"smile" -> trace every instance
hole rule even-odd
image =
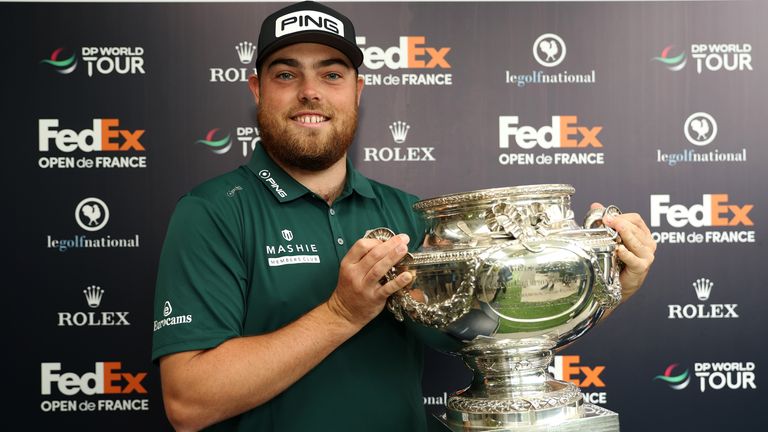
[[[292,120],[301,124],[305,126],[319,126],[329,121],[330,119],[324,115],[316,114],[302,114],[304,113],[291,117]]]

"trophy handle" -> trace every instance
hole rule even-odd
[[[605,309],[614,309],[621,301],[622,297],[621,286],[619,278],[620,271],[625,264],[616,258],[616,263],[612,262],[614,258],[614,253],[596,253],[592,250],[592,264],[597,271],[602,282],[603,289],[597,292],[599,302]],[[620,209],[614,205],[610,205],[606,207],[590,210],[585,218],[584,227],[587,230],[606,230],[619,245],[622,241],[617,231],[604,225],[602,221],[605,216],[610,215],[614,216],[622,213]]]
[[[412,294],[413,288],[406,287],[394,293],[387,301],[387,307],[399,321],[403,320],[404,315],[408,315],[412,319],[421,324],[437,328],[444,328],[469,312],[473,302],[476,283],[476,270],[480,264],[476,258],[469,265],[469,269],[465,272],[457,290],[446,300],[431,304],[426,304],[415,299]]]
[[[612,254],[599,253],[590,252],[593,267],[599,275],[602,289],[595,290],[596,298],[602,307],[606,309],[613,309],[618,306],[622,299],[622,293],[619,275],[620,271],[620,261],[617,259],[615,264],[611,263],[613,259]]]
[[[438,328],[446,326],[463,316],[471,309],[475,287],[475,276],[479,261],[475,259],[469,264],[469,269],[464,275],[456,292],[448,300],[428,305],[415,299],[412,294],[413,290],[413,283],[391,295],[387,301],[387,307],[397,320],[403,322],[405,315],[422,324]],[[393,231],[385,227],[381,227],[366,231],[364,238],[373,238],[386,241],[396,235]],[[381,283],[385,283],[394,279],[398,274],[393,267],[382,278]],[[406,264],[414,258],[409,252],[398,265]]]
[[[613,235],[616,235],[618,239],[617,242],[621,242],[620,238],[613,229],[604,225],[602,221],[605,216],[609,215],[613,216],[622,214],[621,210],[616,205],[609,205],[608,207],[593,209],[588,212],[584,220],[584,229],[590,229],[603,228]]]

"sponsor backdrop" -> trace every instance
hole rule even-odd
[[[537,183],[568,183],[575,186],[574,209],[580,219],[594,200],[642,214],[659,244],[657,260],[643,289],[597,328],[560,353],[552,366],[555,375],[580,384],[589,401],[619,412],[623,431],[755,429],[765,421],[767,350],[764,341],[765,266],[767,155],[764,131],[768,109],[766,3],[744,2],[336,3],[354,21],[366,59],[360,71],[365,80],[359,132],[350,156],[363,174],[425,197],[484,188]],[[4,132],[11,157],[4,164],[5,213],[12,219],[3,317],[11,337],[7,413],[33,430],[171,430],[164,416],[157,368],[149,360],[153,326],[152,302],[157,260],[168,220],[177,199],[198,183],[245,163],[260,139],[246,77],[252,72],[259,22],[280,4],[154,4],[0,4]],[[450,392],[468,385],[469,373],[458,359],[430,350],[424,380],[425,406],[437,412]]]

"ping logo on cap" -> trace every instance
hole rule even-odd
[[[312,10],[306,10],[293,12],[277,18],[275,25],[275,38],[301,31],[314,30],[326,31],[344,37],[344,27],[341,21],[325,13]]]

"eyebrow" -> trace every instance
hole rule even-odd
[[[330,59],[323,60],[316,62],[313,66],[314,69],[318,69],[334,65],[339,65],[343,66],[348,69],[352,68],[351,67],[348,62],[341,58],[328,58]],[[276,58],[267,66],[267,70],[277,65],[284,65],[290,67],[300,68],[301,64],[298,60],[291,58]]]
[[[314,65],[315,69],[321,68],[334,65],[341,65],[348,69],[351,68],[348,62],[341,58],[331,58],[318,62]]]

